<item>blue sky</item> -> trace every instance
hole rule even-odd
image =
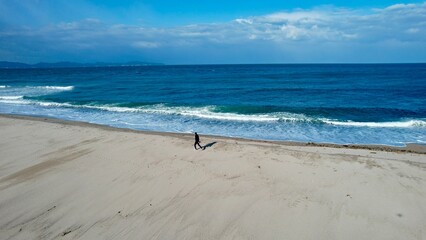
[[[254,63],[354,63],[393,62],[426,62],[426,3],[409,1],[339,1],[284,1],[272,0],[252,1],[196,0],[186,1],[155,0],[146,1],[124,0],[120,1],[82,0],[0,0],[0,61],[17,61],[30,63],[63,61],[94,62],[98,61],[113,62],[140,61],[162,62],[168,64]]]

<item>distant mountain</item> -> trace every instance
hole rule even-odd
[[[134,61],[123,63],[107,63],[103,62],[91,63],[84,63],[68,62],[64,62],[48,63],[42,62],[35,64],[28,64],[17,62],[0,61],[0,68],[56,68],[64,68],[87,67],[106,67],[129,66],[144,66],[161,65],[165,65],[161,63],[142,62],[136,61]]]
[[[15,62],[0,61],[0,68],[27,68],[31,67],[31,65],[23,63]]]

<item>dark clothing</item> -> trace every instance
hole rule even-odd
[[[199,137],[197,133],[195,133],[195,140],[194,147],[197,151],[197,146],[196,148],[197,144],[200,148],[201,150],[202,148],[201,144],[200,146],[200,141]]]
[[[195,142],[194,145],[194,147],[197,151],[197,146],[196,148],[197,144],[200,148],[201,150],[203,148],[200,144],[199,142]]]

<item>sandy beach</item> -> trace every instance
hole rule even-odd
[[[426,157],[423,146],[411,146],[405,149],[371,146],[337,146],[322,144],[297,144],[201,136],[201,145],[209,145],[205,150],[193,150],[193,135],[142,132],[104,127],[96,125],[40,118],[0,116],[0,239],[328,239],[426,239]]]

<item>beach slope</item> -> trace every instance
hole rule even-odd
[[[202,145],[209,145],[205,150],[193,150],[193,135],[150,133],[116,129],[87,124],[45,119],[0,116],[0,239],[328,239],[426,239],[426,155],[399,151],[388,152],[377,149],[359,149],[301,145],[201,136]]]

